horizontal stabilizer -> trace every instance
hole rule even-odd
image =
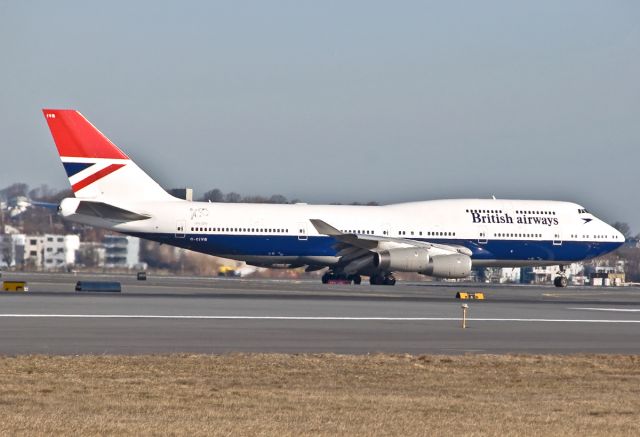
[[[133,212],[101,202],[85,201],[80,201],[75,213],[84,215],[93,216],[109,220],[121,221],[126,222],[130,221],[145,220],[151,218],[150,216]]]
[[[29,201],[32,206],[34,206],[55,210],[57,210],[59,205],[58,203],[45,202],[39,201],[35,201],[31,200]]]

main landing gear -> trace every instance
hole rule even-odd
[[[370,276],[370,284],[373,285],[391,285],[389,286],[395,285],[396,281],[395,277],[390,273],[384,275],[376,274]]]
[[[568,285],[568,280],[566,276],[565,275],[565,266],[561,265],[559,273],[557,277],[555,277],[554,282],[555,287],[562,288],[566,288]]]
[[[323,284],[336,283],[348,284],[352,283],[356,285],[360,285],[362,280],[360,275],[354,275],[338,274],[334,272],[329,271],[324,274],[321,279]]]
[[[347,275],[343,273],[337,273],[329,270],[328,272],[324,273],[321,279],[323,284],[352,284],[358,285],[363,281],[360,275]],[[370,285],[387,285],[391,286],[396,284],[396,278],[390,273],[385,274],[374,274],[370,276]]]

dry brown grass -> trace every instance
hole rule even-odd
[[[477,435],[640,435],[640,356],[400,356],[272,355],[264,354],[215,356],[191,355],[153,356],[85,356],[71,357],[25,356],[0,358],[0,434],[7,435],[59,434],[92,435],[119,434],[154,435]]]

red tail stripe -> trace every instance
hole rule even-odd
[[[112,164],[107,167],[97,172],[78,182],[71,187],[74,193],[78,191],[96,181],[106,176],[123,167],[126,164]]]
[[[60,156],[65,157],[97,158],[118,159],[129,159],[126,155],[84,117],[78,111],[72,110],[50,109],[43,109],[44,114]]]

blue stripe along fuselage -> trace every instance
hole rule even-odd
[[[131,235],[212,255],[263,256],[297,256],[301,257],[320,256],[335,256],[337,252],[334,246],[338,243],[334,238],[326,236],[310,236],[306,239],[300,239],[296,236],[270,235],[204,234],[187,234],[182,238],[174,234],[152,233],[127,233]],[[621,246],[623,242],[573,241],[564,241],[560,244],[555,244],[551,241],[531,240],[489,240],[485,243],[480,243],[476,240],[452,239],[414,239],[418,241],[464,246],[472,251],[472,259],[481,260],[527,260],[550,261],[579,261],[596,257],[612,251]]]

